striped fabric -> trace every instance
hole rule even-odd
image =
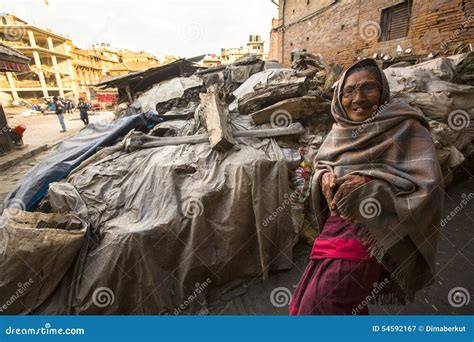
[[[338,178],[350,174],[370,176],[374,179],[354,190],[337,203],[338,210],[348,222],[359,226],[359,232],[363,243],[369,246],[369,253],[390,272],[392,282],[378,298],[380,303],[413,301],[415,293],[432,282],[434,271],[434,260],[438,239],[437,229],[439,225],[443,206],[444,188],[442,175],[427,122],[423,115],[405,103],[395,100],[390,101],[388,83],[383,72],[379,70],[382,81],[382,105],[370,118],[363,122],[356,122],[349,119],[341,103],[341,90],[348,71],[360,65],[369,66],[378,66],[374,60],[366,59],[351,66],[342,76],[336,87],[332,105],[332,114],[336,122],[314,159],[313,166],[315,173],[312,186],[312,206],[315,213],[315,224],[321,231],[328,209],[318,181],[320,174],[326,171],[334,172]]]

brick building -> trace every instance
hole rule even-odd
[[[279,18],[273,19],[270,43],[270,59],[275,59],[287,66],[290,66],[290,52],[296,48],[304,48],[313,53],[321,53],[327,62],[335,62],[347,66],[359,57],[375,57],[389,59],[396,56],[400,59],[414,59],[432,54],[450,54],[471,49],[474,42],[474,0],[468,0],[278,0]]]

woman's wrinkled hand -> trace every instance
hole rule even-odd
[[[336,185],[336,175],[333,173],[328,171],[323,174],[321,178],[321,187],[323,195],[325,198],[328,204],[329,207],[333,199]],[[331,210],[331,215],[335,215],[334,214]]]
[[[349,175],[341,177],[335,180],[336,184],[339,186],[330,203],[329,207],[332,212],[338,213],[337,206],[337,202],[346,196],[355,189],[362,185],[366,183],[364,176],[354,175]]]

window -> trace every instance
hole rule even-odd
[[[412,0],[407,0],[402,3],[390,7],[382,10],[381,22],[381,26],[382,32],[381,31],[380,41],[386,41],[399,38],[406,37],[408,33],[410,21],[411,13],[411,8]]]

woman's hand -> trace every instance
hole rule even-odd
[[[338,213],[337,207],[336,205],[339,200],[346,196],[352,191],[362,185],[366,183],[366,179],[362,176],[356,175],[347,175],[342,177],[335,180],[339,187],[332,199],[329,206],[332,213],[333,212]]]
[[[329,207],[334,197],[334,192],[336,184],[336,175],[333,173],[328,171],[324,173],[323,174],[321,178],[321,186],[323,195],[325,198],[328,204]],[[331,215],[335,215],[334,214],[331,209]]]

